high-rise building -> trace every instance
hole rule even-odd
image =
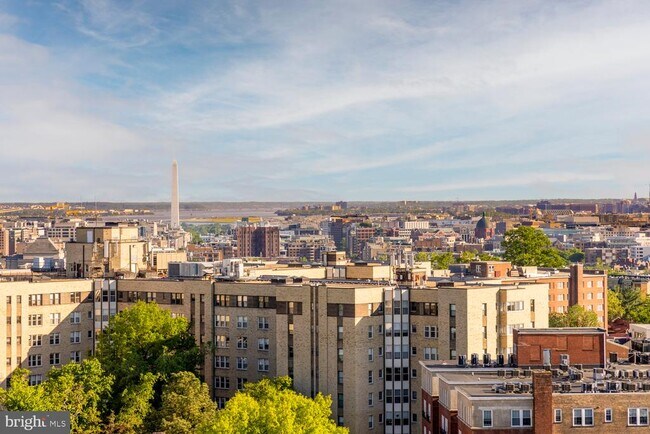
[[[172,175],[171,198],[171,229],[180,229],[180,215],[179,192],[178,167],[177,161],[175,159],[172,164]]]
[[[274,258],[280,256],[280,243],[279,228],[275,226],[253,227],[255,226],[241,226],[237,228],[236,235],[239,257],[255,257]]]

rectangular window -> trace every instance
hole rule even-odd
[[[218,335],[215,337],[216,347],[219,348],[229,348],[229,337],[224,335]]]
[[[554,422],[557,423],[561,423],[562,421],[562,409],[554,409]]]
[[[29,297],[29,306],[38,306],[42,305],[42,294],[30,294]]]
[[[492,410],[483,410],[483,427],[492,427],[493,423]]]
[[[70,322],[73,324],[79,324],[81,320],[81,313],[79,312],[72,312],[70,316]]]
[[[593,426],[593,408],[580,408],[578,409],[573,409],[573,426]]]
[[[216,377],[215,378],[215,388],[218,389],[229,389],[230,387],[230,378],[228,377],[222,376],[218,376]]]
[[[269,322],[268,317],[258,317],[258,329],[263,330],[268,330],[269,328]]]
[[[60,322],[60,313],[51,313],[49,314],[50,320],[50,324],[53,325],[58,325]]]
[[[369,393],[368,394],[368,406],[372,407],[374,404],[374,397],[372,392],[371,392]]]
[[[368,382],[369,384],[373,384],[374,380],[373,376],[373,372],[374,371],[370,370],[368,372]]]
[[[483,303],[482,306],[482,314],[484,317],[487,316],[487,303]]]
[[[374,427],[374,418],[371,414],[371,416],[368,416],[368,427],[369,429],[373,429]]]
[[[424,348],[424,359],[427,360],[438,360],[438,355],[437,348]]]
[[[605,422],[607,423],[611,423],[613,419],[613,410],[610,408],[606,408],[605,411]]]
[[[56,332],[58,333],[54,333],[50,334],[49,339],[50,346],[51,345],[58,345],[60,342],[60,333]]]
[[[29,338],[29,345],[32,346],[41,346],[42,344],[42,335],[38,334],[40,335],[30,335]]]
[[[258,350],[263,351],[268,351],[269,349],[269,338],[261,338],[259,339],[258,340]]]
[[[244,329],[248,327],[248,317],[246,316],[238,316],[237,319],[237,328]]]
[[[368,326],[367,331],[368,329],[368,338],[371,339],[373,338],[373,326]]]
[[[230,360],[229,356],[225,356],[219,355],[215,357],[215,367],[221,369],[228,369],[230,366]]]
[[[237,390],[243,390],[244,388],[245,383],[246,383],[249,381],[245,378],[239,378],[238,376],[237,381]]]
[[[438,330],[437,326],[425,326],[424,329],[424,337],[427,338],[438,338]]]
[[[239,295],[241,296],[237,296],[237,307],[248,307],[248,298],[247,296]]]
[[[41,326],[42,324],[42,314],[30,314],[28,317],[28,322],[29,326]]]
[[[368,350],[368,361],[373,361],[374,359],[374,349],[370,348]]]
[[[248,338],[246,337],[238,337],[237,340],[237,349],[247,349],[248,347]]]
[[[269,359],[263,358],[259,359],[258,360],[258,371],[263,372],[268,372],[269,370]]]
[[[648,408],[628,408],[628,426],[644,426],[648,425]]]
[[[248,366],[248,362],[247,357],[237,357],[237,369],[240,370],[247,370]]]
[[[70,333],[70,343],[80,343],[80,340],[81,334],[79,331],[75,331]]]
[[[59,293],[50,293],[49,296],[49,300],[51,305],[56,305],[61,304],[61,294]]]
[[[56,365],[60,364],[60,353],[50,353],[50,365]]]
[[[28,366],[31,367],[38,367],[42,366],[42,359],[40,354],[32,354],[34,355],[29,355],[28,360]]]
[[[70,293],[70,302],[73,303],[80,303],[81,301],[81,292],[72,292],[74,293]]]
[[[215,319],[215,326],[218,327],[229,327],[229,323],[230,319],[229,315],[217,315]]]
[[[452,318],[456,317],[456,305],[454,304],[450,304],[449,307],[450,317]]]
[[[43,375],[41,374],[33,374],[28,376],[28,382],[29,386],[35,386],[41,384],[43,380]]]
[[[171,304],[174,305],[183,305],[184,295],[183,293],[171,293]]]
[[[81,360],[81,352],[79,351],[74,351],[70,353],[70,361],[73,362],[80,362]]]

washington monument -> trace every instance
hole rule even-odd
[[[171,229],[180,229],[179,196],[178,165],[175,159],[172,164],[172,190],[171,205]]]

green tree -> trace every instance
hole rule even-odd
[[[189,372],[180,372],[172,375],[169,381],[164,387],[162,395],[162,404],[160,412],[161,421],[161,429],[168,434],[189,434],[194,433],[199,425],[215,423],[216,417],[216,407],[209,394],[208,386],[200,381],[195,375]]]
[[[501,259],[500,257],[487,253],[483,252],[485,253],[479,253],[478,255],[478,259],[482,261],[500,261]]]
[[[245,389],[237,393],[233,398],[229,400],[224,409],[217,412],[217,418],[215,422],[202,425],[198,431],[203,433],[240,434],[264,433],[268,434],[301,433],[319,434],[336,433],[345,434],[349,431],[342,427],[337,427],[331,417],[331,398],[318,394],[313,400],[292,390],[291,379],[287,377],[280,377],[275,379],[264,379],[256,383],[246,384]]]
[[[114,377],[105,373],[99,361],[95,359],[87,359],[79,363],[70,363],[49,371],[47,380],[41,385],[46,397],[49,411],[70,411],[71,432],[76,433],[102,433],[102,418],[107,412]]]
[[[152,373],[148,372],[140,376],[139,382],[128,386],[123,392],[119,400],[121,407],[116,416],[113,412],[109,418],[106,429],[106,433],[121,434],[131,434],[143,432],[146,423],[154,412],[152,403],[155,393],[154,388],[159,376]]]
[[[476,260],[477,258],[478,252],[475,250],[470,250],[468,251],[463,251],[459,256],[456,262],[458,263],[465,264],[469,263]]]
[[[50,410],[50,403],[42,386],[29,386],[28,379],[29,371],[22,368],[18,368],[12,372],[10,379],[10,387],[6,389],[0,389],[0,406],[4,409],[10,411],[46,411]]]
[[[420,262],[425,262],[430,260],[430,254],[426,252],[417,252],[414,258],[415,261]]]
[[[607,294],[608,321],[611,322],[619,318],[623,318],[625,314],[625,310],[618,292],[610,289],[608,289]]]
[[[586,310],[583,306],[575,305],[569,308],[567,313],[553,313],[549,314],[549,327],[595,327],[599,326],[599,322],[597,314],[595,312]]]
[[[195,372],[202,361],[202,355],[190,331],[187,319],[181,317],[173,318],[171,312],[160,308],[156,303],[139,302],[111,318],[107,327],[99,336],[97,356],[106,372],[115,377],[114,397],[120,397],[128,387],[138,383],[142,376],[148,372],[160,375],[160,379],[164,381],[172,373],[184,371]]]
[[[449,268],[450,265],[454,263],[454,257],[453,253],[449,252],[439,253],[438,254],[434,253],[431,254],[431,261],[432,269],[444,270]]]
[[[584,262],[585,258],[584,252],[576,248],[570,248],[572,249],[561,251],[559,252],[562,257],[567,261],[573,263]]]
[[[521,226],[506,232],[502,246],[505,250],[504,259],[511,262],[515,265],[524,266],[557,267],[564,267],[568,262],[560,255],[558,250],[552,247],[550,241],[543,231],[538,229],[526,226]]]

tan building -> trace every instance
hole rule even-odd
[[[0,347],[0,360],[5,360],[5,364],[0,364],[0,386],[7,387],[7,379],[17,367],[30,369],[30,384],[40,384],[49,369],[73,361],[78,362],[88,357],[94,347],[93,296],[93,280],[77,280],[45,280],[36,282],[24,281],[0,282],[0,316],[6,319],[6,327],[1,328],[0,339],[6,341],[6,345]]]
[[[76,241],[65,244],[66,268],[66,277],[92,277],[96,278],[103,277],[111,277],[117,274],[129,273],[134,274],[147,269],[147,242],[139,240],[137,225],[119,224],[95,227],[81,227],[76,229]]]

